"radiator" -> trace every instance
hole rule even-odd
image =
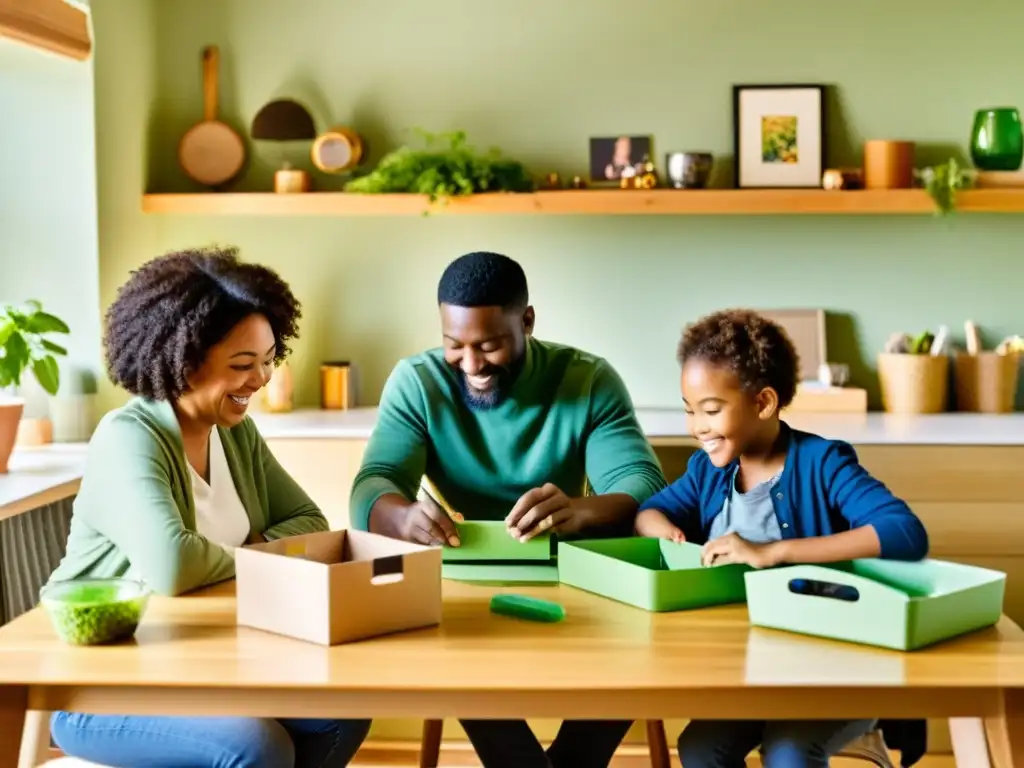
[[[64,555],[72,511],[73,497],[34,509],[0,522],[0,606],[3,623],[8,622],[34,607],[38,602],[39,591]]]

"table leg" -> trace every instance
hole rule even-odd
[[[664,724],[662,720],[649,720],[645,721],[647,740],[652,768],[671,768],[671,764]]]
[[[950,718],[949,727],[954,759],[954,763],[957,768],[993,768],[990,760],[985,721],[979,718]]]
[[[50,748],[50,711],[29,710],[26,714],[21,746],[18,768],[37,768],[46,761]]]
[[[988,743],[992,768],[1024,768],[1024,690],[1005,690],[1003,694],[1003,717],[986,719],[984,725]]]
[[[7,686],[0,688],[0,768],[17,768],[18,764],[28,700],[28,692],[27,687]]]

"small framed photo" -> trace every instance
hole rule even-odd
[[[645,156],[653,159],[652,150],[652,140],[650,136],[624,136],[590,139],[590,178],[593,183],[610,182],[618,182],[624,177],[636,176],[643,172],[643,163]]]
[[[739,188],[821,188],[825,159],[825,121],[824,106],[825,86],[816,84],[738,85],[733,87],[735,166],[735,184]]]

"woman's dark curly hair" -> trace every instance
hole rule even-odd
[[[743,389],[753,394],[766,387],[774,388],[779,398],[779,409],[786,408],[794,398],[798,381],[799,359],[795,347],[784,329],[776,323],[753,311],[741,309],[729,309],[708,315],[686,328],[678,347],[677,358],[681,366],[693,358],[732,370],[737,376]]]
[[[272,269],[240,262],[235,248],[185,250],[155,258],[133,272],[106,313],[105,353],[110,379],[134,395],[156,400],[175,400],[189,388],[185,377],[201,367],[211,347],[221,341],[237,323],[255,312],[266,316],[276,340],[276,362],[288,355],[288,342],[296,336],[301,307],[288,286]]]

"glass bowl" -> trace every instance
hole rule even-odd
[[[40,590],[40,601],[58,636],[66,643],[73,645],[92,645],[115,642],[133,636],[147,607],[150,591],[142,582],[123,578],[82,578],[48,583]]]

